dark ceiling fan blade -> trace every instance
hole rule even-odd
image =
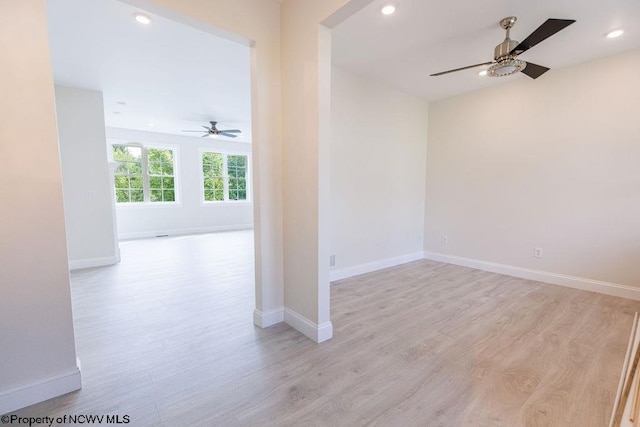
[[[201,126],[207,130],[207,132],[213,131],[211,130],[213,129],[206,126]]]
[[[221,135],[232,138],[236,138],[238,136],[234,134],[229,134],[225,132],[221,132],[223,131],[219,132],[219,135]]]
[[[201,133],[206,131],[194,130],[182,130],[182,132],[196,132]]]
[[[207,137],[211,136],[209,135],[211,134],[207,133],[206,134],[201,136],[202,138]]]
[[[524,75],[525,74],[533,79],[537,78],[546,72],[549,71],[549,68],[536,64],[530,62],[526,62],[526,67],[521,71]]]
[[[238,129],[232,129],[230,130],[219,130],[220,132],[233,133],[242,133],[242,131]]]
[[[488,62],[467,66],[450,70],[429,75],[432,76],[438,76],[446,74],[463,70],[477,67],[487,65],[493,64],[495,62],[493,61],[489,62]]]
[[[557,19],[549,18],[524,40],[517,45],[510,53],[513,54],[518,55],[522,53],[555,34],[575,22],[575,20]]]

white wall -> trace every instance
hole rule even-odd
[[[0,177],[4,184],[0,189],[0,334],[0,414],[80,388],[80,375],[76,362],[63,205],[63,195],[55,112],[54,91],[47,40],[45,2],[41,0],[24,2],[0,1],[0,94],[0,157],[2,161]]]
[[[424,222],[426,152],[427,148],[427,101],[389,88],[335,67],[332,71],[331,210],[331,251],[336,257],[336,265],[331,275],[333,280],[384,267],[410,259],[422,258]]]
[[[102,92],[59,86],[55,87],[57,120],[63,180],[63,184],[69,263],[71,268],[82,268],[113,264],[119,261],[119,251],[117,246],[113,202],[113,192],[107,164],[103,103]]]
[[[640,50],[630,52],[568,68],[553,70],[535,81],[522,77],[498,87],[432,103],[429,112],[425,236],[425,247],[427,251],[623,285],[640,287],[640,122],[640,78]],[[533,258],[533,247],[543,248],[543,259]],[[449,244],[440,242],[443,235],[449,236]]]
[[[178,203],[174,205],[145,204],[144,206],[128,205],[116,205],[119,238],[124,239],[131,238],[152,237],[165,234],[182,234],[253,228],[253,207],[251,201],[243,202],[232,202],[216,204],[202,202],[201,161],[201,152],[208,150],[233,154],[244,154],[251,158],[251,145],[232,141],[190,137],[151,132],[146,132],[114,128],[107,128],[107,139],[109,144],[114,143],[124,144],[133,142],[142,144],[149,147],[158,146],[173,148],[176,154],[176,179]]]
[[[282,148],[281,121],[282,117],[281,94],[280,5],[276,2],[261,0],[217,0],[213,1],[183,0],[122,0],[127,3],[138,6],[150,12],[223,36],[219,30],[230,32],[235,40],[242,39],[251,46],[252,102],[252,150],[254,194],[254,232],[256,259],[255,271],[256,277],[256,309],[254,313],[254,322],[261,327],[267,327],[283,320],[284,290],[283,261]]]
[[[329,212],[330,78],[331,47],[329,30],[321,24],[349,1],[345,0],[285,0],[281,7],[282,54],[283,191],[286,196],[283,200],[283,211],[284,281],[285,321],[318,342],[330,339],[334,335],[330,318],[329,253]]]

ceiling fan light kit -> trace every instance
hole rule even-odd
[[[491,66],[487,71],[487,75],[491,77],[499,77],[506,76],[522,71],[526,66],[526,62],[518,59],[507,58],[499,61],[499,62]]]
[[[503,18],[500,22],[500,27],[506,31],[506,36],[503,42],[497,45],[494,50],[494,60],[492,61],[454,69],[433,74],[430,76],[438,76],[475,67],[491,65],[487,70],[486,75],[493,77],[502,77],[511,75],[522,72],[534,80],[549,70],[549,68],[521,60],[516,57],[575,22],[575,20],[557,19],[548,19],[523,41],[519,42],[510,38],[510,31],[518,20],[515,16]]]

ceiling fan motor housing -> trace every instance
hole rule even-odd
[[[508,58],[512,58],[511,51],[520,43],[517,41],[509,39],[511,38],[506,38],[503,42],[497,45],[494,50],[494,59],[497,61]]]

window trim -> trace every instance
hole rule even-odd
[[[181,197],[182,193],[180,184],[179,167],[179,147],[175,145],[158,143],[145,144],[135,141],[108,140],[108,161],[117,164],[121,163],[113,159],[113,147],[117,145],[134,147],[142,149],[142,170],[143,192],[144,202],[117,202],[117,197],[115,197],[115,167],[112,173],[112,181],[111,186],[114,193],[114,201],[116,207],[174,207],[182,205]],[[173,167],[174,193],[175,201],[171,201],[151,202],[151,196],[149,166],[148,149],[171,150],[173,154]]]
[[[252,198],[253,194],[252,187],[252,162],[251,153],[233,150],[204,147],[200,147],[198,153],[200,192],[200,203],[204,206],[225,206],[249,205],[253,202]],[[205,190],[204,187],[204,180],[203,161],[202,157],[204,153],[213,153],[223,155],[223,170],[224,200],[218,201],[208,201],[204,199]],[[246,191],[247,195],[246,200],[229,200],[229,188],[228,165],[227,160],[229,156],[246,156],[247,160],[245,177],[247,185]]]

